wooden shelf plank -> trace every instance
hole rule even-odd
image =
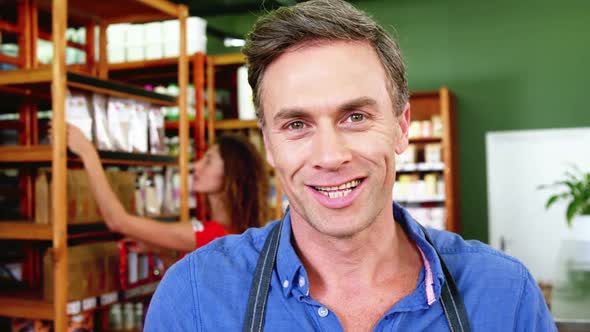
[[[156,166],[160,165],[164,166],[177,164],[177,157],[164,155],[156,155],[132,153],[105,151],[99,151],[99,155],[103,164],[114,165],[121,165]],[[46,163],[51,161],[52,155],[51,145],[34,145],[32,146],[4,146],[0,147],[0,163]],[[80,159],[70,154],[67,161],[80,162]]]
[[[31,319],[36,319],[53,320],[54,316],[54,308],[52,303],[43,300],[39,297],[31,296],[29,292],[26,292],[26,294],[22,293],[6,295],[0,293],[0,316],[9,317],[15,317]]]
[[[4,146],[0,147],[0,163],[22,163],[43,162],[47,162],[51,161],[52,155],[51,146],[47,145],[35,145],[33,146]]]
[[[42,299],[40,292],[26,290],[24,291],[9,292],[8,294],[0,293],[0,316],[7,317],[14,317],[32,319],[54,320],[54,311],[53,304]],[[95,308],[103,308],[113,303],[117,303],[144,298],[154,293],[159,284],[159,281],[154,281],[125,290],[114,291],[115,300],[105,305],[100,302],[101,295],[96,297],[98,306]],[[80,312],[82,308],[80,300],[72,300],[67,303],[73,307],[78,308],[77,312]]]
[[[41,83],[49,83],[52,78],[52,72],[50,67],[44,67],[39,69],[29,69],[9,70],[0,72],[0,85],[23,85]]]
[[[178,6],[170,1],[162,0],[129,0],[107,1],[68,0],[68,18],[74,22],[79,23],[89,19],[100,20],[111,22],[142,22],[146,20],[156,20],[173,19],[178,17]],[[52,0],[38,0],[39,8],[50,12]]]
[[[67,73],[67,84],[70,86],[82,89],[106,94],[114,96],[133,98],[139,100],[143,100],[157,105],[168,106],[173,106],[177,104],[177,100],[176,97],[171,96],[148,91],[142,88],[127,84],[106,80],[96,78],[91,76],[70,72]]]
[[[115,71],[113,72],[130,70],[143,69],[153,67],[172,66],[177,67],[179,59],[178,57],[172,57],[170,58],[165,58],[150,60],[136,61],[117,63],[109,64],[109,71]]]
[[[215,65],[241,65],[246,63],[246,58],[243,54],[239,53],[233,53],[231,54],[209,56],[208,59]]]
[[[215,129],[220,130],[224,130],[245,129],[258,129],[258,120],[244,120],[230,119],[226,120],[215,121]]]
[[[258,129],[258,124],[257,120],[244,120],[231,119],[227,120],[223,120],[215,121],[215,130],[229,130],[250,129]],[[165,130],[178,130],[178,121],[165,121]],[[205,122],[205,127],[208,127],[207,122]],[[193,129],[192,125],[189,129]],[[194,121],[193,119],[189,121]]]
[[[173,106],[177,104],[176,97],[149,91],[137,86],[102,79],[71,71],[67,73],[67,85],[73,88],[102,93],[113,96],[129,98],[148,102],[156,105],[167,106]],[[50,66],[36,69],[12,70],[0,72],[0,85],[12,87],[19,87],[44,92],[49,91],[52,74]]]
[[[0,221],[0,239],[27,240],[52,240],[52,225],[38,224],[28,221]]]
[[[414,137],[416,138],[411,138],[409,139],[409,143],[412,144],[417,143],[415,144],[422,143],[438,143],[442,142],[442,138],[440,137]]]

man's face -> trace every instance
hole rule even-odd
[[[262,84],[262,100],[266,125],[263,131],[268,160],[275,168],[290,202],[293,222],[305,221],[322,234],[339,238],[353,236],[387,213],[391,216],[392,189],[395,178],[394,153],[401,153],[407,146],[407,129],[409,118],[409,104],[401,116],[396,117],[387,87],[385,72],[373,48],[368,43],[354,42],[322,42],[292,49],[275,60],[266,70]]]

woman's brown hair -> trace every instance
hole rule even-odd
[[[217,142],[220,155],[223,161],[225,178],[224,183],[225,202],[231,216],[233,231],[240,233],[251,227],[259,227],[265,224],[269,219],[268,197],[269,193],[269,181],[268,170],[264,160],[254,145],[244,137],[232,135],[218,137]]]

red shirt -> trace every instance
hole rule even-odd
[[[207,221],[202,223],[202,227],[194,227],[195,233],[196,248],[199,248],[207,244],[217,238],[234,233],[229,229],[215,221]]]

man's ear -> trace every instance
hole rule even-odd
[[[271,151],[269,142],[266,134],[266,130],[263,128],[261,128],[265,150],[266,158],[268,163],[274,168],[275,168],[275,163],[274,158]]]
[[[400,130],[399,135],[395,144],[395,153],[399,155],[404,152],[407,147],[409,142],[409,138],[408,133],[409,135],[410,113],[410,104],[411,103],[407,102],[404,107],[403,111],[397,118],[397,123]]]

